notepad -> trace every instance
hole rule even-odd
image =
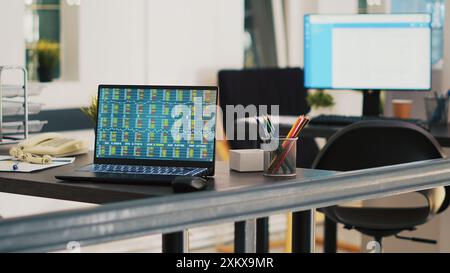
[[[0,172],[6,172],[25,173],[29,173],[48,169],[62,166],[66,165],[71,164],[75,161],[75,157],[67,158],[53,158],[52,163],[44,165],[37,164],[33,164],[25,162],[18,161],[9,156],[0,156]],[[17,168],[15,171],[13,167],[17,163]]]

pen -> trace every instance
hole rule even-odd
[[[19,169],[19,162],[15,162],[14,164],[13,162],[12,168],[15,172],[16,171]]]
[[[57,163],[64,163],[69,162],[69,163],[73,160],[71,159],[53,159],[52,162]]]

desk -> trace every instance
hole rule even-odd
[[[22,174],[0,173],[0,192],[64,200],[98,204],[103,204],[154,197],[170,196],[174,194],[170,187],[131,185],[127,185],[91,183],[65,183],[55,178],[55,175],[63,174],[81,166],[92,163],[93,153],[87,155],[79,156],[74,164],[30,174]],[[216,167],[216,176],[210,181],[208,190],[214,192],[226,192],[231,191],[235,192],[243,190],[254,189],[255,191],[262,187],[269,191],[271,186],[276,186],[278,181],[286,183],[298,184],[305,183],[312,180],[332,176],[336,172],[331,172],[318,170],[300,169],[297,170],[297,177],[288,179],[284,178],[269,178],[265,177],[260,173],[245,173],[241,174],[229,170],[227,163],[221,162],[217,162]],[[179,232],[163,235],[163,249],[167,252],[181,251],[182,247],[183,237]],[[6,154],[6,148],[1,147],[0,154]],[[240,236],[240,240],[245,240],[245,236]]]
[[[314,125],[311,124],[306,127],[303,132],[303,136],[318,138],[323,138],[328,139],[338,131],[345,127],[341,126],[336,126]],[[436,138],[440,145],[444,147],[450,147],[450,125],[448,124],[446,125],[430,125],[430,132],[432,136]],[[280,123],[280,127],[284,128],[292,126],[288,123]]]
[[[336,126],[314,125],[311,124],[306,127],[303,132],[303,136],[328,139],[338,131],[345,126]],[[430,125],[430,132],[433,137],[438,141],[441,146],[446,147],[450,147],[450,125],[448,124],[446,125]],[[285,124],[280,122],[280,127],[284,128],[292,126],[287,123]]]
[[[309,124],[302,132],[302,136],[310,137],[315,138],[323,138],[328,139],[338,131],[345,126],[337,126],[317,125]],[[430,132],[436,139],[442,147],[450,147],[450,124],[440,125],[430,124]],[[297,117],[293,116],[280,116],[278,119],[274,117],[273,122],[279,124],[281,134],[282,133],[286,133],[291,128],[292,124],[294,124]],[[255,124],[255,119],[244,118],[236,122],[238,123],[246,122]]]
[[[450,159],[438,159],[424,162],[417,162],[399,165],[344,173],[322,173],[316,178],[305,177],[310,171],[299,170],[300,176],[291,180],[267,183],[258,187],[238,188],[228,191],[209,191],[144,199],[95,207],[91,209],[68,211],[0,221],[0,252],[45,252],[65,249],[68,242],[77,241],[83,246],[154,234],[177,232],[185,229],[214,224],[239,221],[246,221],[249,233],[255,232],[254,219],[290,211],[304,211],[352,201],[385,197],[437,187],[450,185]],[[251,252],[255,250],[254,235],[246,243],[246,250]]]

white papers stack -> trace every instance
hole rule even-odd
[[[69,158],[53,158],[53,163],[44,165],[37,164],[33,164],[25,162],[18,161],[9,156],[0,156],[0,172],[8,172],[25,173],[29,173],[33,172],[47,169],[66,165],[71,164],[75,161],[75,157]],[[14,169],[14,165],[18,166]]]

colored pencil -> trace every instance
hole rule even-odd
[[[273,169],[273,173],[279,172],[278,171],[279,169],[285,160],[286,160],[287,156],[293,147],[294,146],[294,142],[293,141],[289,141],[287,144],[288,147],[285,147],[284,150],[283,154],[279,157],[281,157],[280,160],[277,161],[277,163]],[[297,138],[306,125],[309,123],[310,119],[307,117],[305,117],[296,129],[292,138]]]
[[[261,129],[262,128],[265,132],[265,133],[269,135],[271,139],[275,139],[276,138],[274,133],[275,129],[270,119],[271,118],[266,115],[265,114],[262,118],[264,122],[262,126],[260,122]],[[291,162],[290,158],[287,158],[287,160],[285,160],[281,166],[285,171],[287,167],[290,171],[295,171],[296,167],[296,166],[295,162]],[[282,154],[283,152],[282,146],[278,144],[277,148],[275,151],[277,155],[278,156]]]
[[[298,132],[298,129],[301,125],[303,119],[304,121],[304,116],[302,115],[300,115],[292,126],[287,136],[285,137],[288,139],[293,138],[291,137],[295,136],[296,132]],[[282,150],[286,148],[286,147],[290,141],[289,140],[285,140],[280,147]],[[272,161],[270,165],[271,166],[273,167],[278,158],[279,157],[275,157]]]

